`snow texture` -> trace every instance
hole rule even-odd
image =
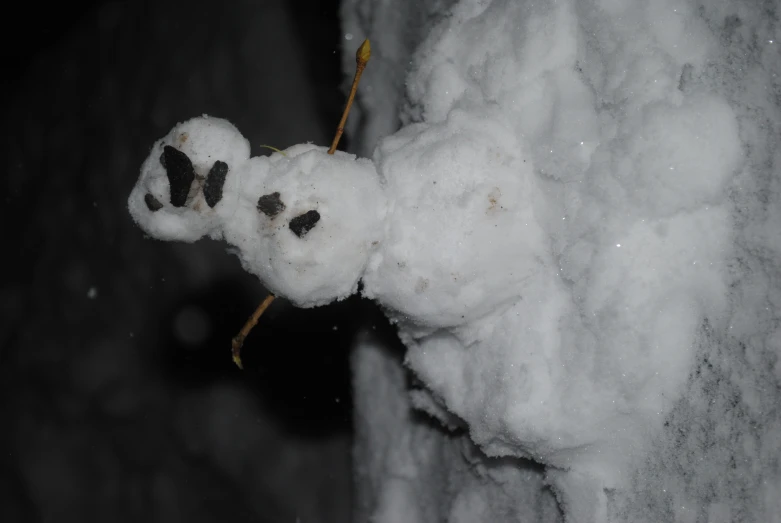
[[[151,234],[168,239],[194,240],[194,232],[228,239],[250,271],[272,289],[302,306],[315,306],[350,295],[362,278],[364,295],[376,300],[396,324],[416,381],[410,394],[400,366],[367,339],[354,357],[357,396],[358,473],[370,485],[358,493],[358,513],[374,521],[519,521],[542,517],[543,509],[525,513],[530,499],[545,507],[543,482],[552,488],[566,521],[768,521],[779,514],[781,198],[775,145],[779,138],[777,14],[772,6],[720,2],[589,2],[457,1],[443,16],[423,16],[420,42],[402,33],[404,20],[386,24],[384,3],[345,3],[345,27],[354,34],[397,43],[383,48],[369,68],[397,72],[400,63],[409,63],[401,121],[404,127],[390,135],[396,121],[388,107],[400,105],[400,85],[388,104],[373,89],[362,100],[367,137],[362,147],[373,147],[373,163],[308,145],[249,161],[228,173],[222,202],[213,211],[189,203],[187,210],[154,209],[141,203],[145,191],[164,201],[167,169],[157,165],[160,143],[151,154],[129,204],[140,225]],[[211,118],[185,123],[215,140],[203,143],[204,155],[219,150],[222,124],[210,129]],[[398,11],[418,20],[420,13],[444,4],[424,3],[420,8]],[[411,405],[437,419],[444,429],[410,414]],[[292,219],[309,220],[305,234],[296,234]],[[167,220],[184,217],[181,234]],[[544,472],[528,467],[529,459],[546,467]]]
[[[754,2],[494,2],[459,2],[439,17],[420,17],[421,8],[408,7],[406,22],[389,23],[387,2],[344,2],[345,32],[408,46],[397,55],[389,44],[374,71],[406,69],[405,95],[394,118],[387,118],[388,105],[369,95],[362,97],[361,152],[373,154],[379,170],[396,187],[424,187],[419,178],[437,182],[438,193],[409,195],[399,214],[451,191],[450,201],[463,205],[493,183],[501,193],[501,212],[519,212],[507,196],[532,202],[530,218],[489,239],[483,238],[487,218],[456,220],[444,213],[441,230],[429,219],[404,232],[394,259],[410,268],[436,266],[420,297],[406,302],[401,295],[417,275],[392,268],[389,258],[372,260],[377,284],[366,289],[391,308],[409,351],[405,362],[424,387],[411,393],[412,404],[441,419],[445,427],[467,426],[470,438],[488,455],[529,456],[547,466],[547,478],[568,521],[772,521],[779,514],[781,423],[779,412],[779,260],[781,220],[778,171],[779,93],[778,12],[773,4]],[[446,270],[458,264],[492,267],[478,276],[485,294],[468,293],[469,281],[449,289],[465,307],[463,324],[454,326],[454,303],[438,299]],[[507,288],[494,285],[496,254],[474,249],[477,235],[486,244],[527,251],[502,267],[514,271]],[[458,239],[453,247],[432,254],[415,248],[419,228]],[[359,376],[363,367],[356,364],[355,388],[359,396],[381,387],[376,375]],[[469,165],[474,146],[483,154],[493,147],[497,161]],[[497,162],[525,178],[510,189]],[[486,511],[472,521],[522,521],[513,514],[500,519]],[[377,137],[397,121],[410,125],[382,141]],[[428,37],[409,52],[410,26]],[[405,424],[410,435],[427,429],[413,419]],[[371,359],[374,349],[368,344],[353,357]],[[387,414],[365,409],[357,416],[380,419]],[[389,234],[402,230],[397,220],[388,220]],[[445,507],[437,517],[455,520]],[[419,491],[400,504],[423,498]],[[440,174],[450,182],[443,190]],[[522,299],[506,301],[515,292]]]
[[[129,199],[129,211],[141,227],[154,237],[167,240],[194,241],[206,235],[220,237],[219,225],[235,207],[235,195],[224,196],[215,206],[208,205],[205,199],[204,188],[207,177],[218,160],[225,163],[229,172],[231,168],[246,163],[250,154],[250,144],[233,125],[222,119],[204,117],[188,121],[176,126],[167,136],[156,143],[141,170],[141,176]],[[178,155],[182,164],[192,163],[188,170],[193,171],[193,177],[182,181],[186,205],[171,203],[176,180],[169,184],[169,177],[188,166],[176,166],[173,158],[168,161],[169,165],[163,166],[164,158],[175,155],[167,155],[171,147],[185,155]]]

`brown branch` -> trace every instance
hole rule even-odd
[[[357,66],[356,71],[348,98],[347,102],[337,129],[335,136],[327,153],[333,155],[342,136],[348,115],[354,100],[359,82],[364,69],[369,61],[371,54],[371,46],[367,38],[358,49],[356,53],[356,60]]]
[[[273,294],[269,294],[257,308],[247,321],[239,333],[232,339],[232,357],[235,364],[241,369],[243,369],[243,365],[240,354],[244,341],[258,321],[261,316],[273,301],[275,297]]]
[[[344,112],[337,128],[337,132],[327,153],[333,155],[343,133],[346,120],[355,97],[359,81],[364,70],[371,56],[371,47],[368,39],[361,44],[356,53],[356,58],[357,68]],[[243,369],[243,364],[241,358],[241,349],[246,338],[257,323],[261,316],[275,298],[274,294],[269,294],[257,308],[238,334],[232,340],[232,357],[235,364],[241,369]]]

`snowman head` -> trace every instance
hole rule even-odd
[[[238,200],[235,211],[224,224],[224,238],[236,248],[245,268],[258,276],[273,293],[286,297],[299,306],[316,306],[347,297],[355,292],[368,262],[370,253],[380,245],[384,231],[386,204],[385,196],[372,161],[341,152],[329,155],[326,148],[303,143],[268,157],[251,158],[244,166],[238,179],[241,187],[230,186],[229,190],[238,192]]]
[[[143,230],[155,238],[167,240],[194,241],[206,235],[221,237],[222,224],[235,205],[235,198],[223,191],[225,184],[250,157],[250,144],[231,123],[222,119],[204,116],[189,120],[174,127],[168,135],[156,142],[142,167],[140,176],[128,200],[128,205],[131,215]]]

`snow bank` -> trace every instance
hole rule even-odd
[[[781,221],[777,159],[779,69],[777,12],[749,4],[677,2],[459,2],[430,28],[410,63],[401,121],[410,125],[379,143],[373,158],[398,199],[391,207],[385,249],[372,256],[365,291],[389,308],[409,349],[406,362],[423,386],[412,394],[413,404],[440,419],[445,427],[467,427],[471,439],[489,456],[527,456],[549,466],[547,477],[570,521],[766,521],[780,510],[771,492],[780,492],[778,454],[781,443],[778,388],[776,331],[779,320],[779,235]],[[349,1],[344,13],[347,32],[389,40],[381,1],[368,8]],[[487,233],[490,215],[479,215],[474,204],[493,184],[513,213],[526,204],[527,215],[497,226],[497,235]],[[371,118],[388,110],[370,94],[364,98],[369,144],[380,126]],[[444,273],[467,268],[464,284],[446,285]],[[378,380],[355,379],[358,394],[378,388]],[[421,235],[437,246],[437,253],[420,250]],[[409,42],[409,35],[392,24],[397,42]],[[384,59],[386,69],[402,62],[401,56]],[[419,210],[436,201],[445,211]],[[517,176],[508,184],[505,166]],[[428,217],[400,222],[416,213]],[[413,420],[409,432],[421,429]]]
[[[367,294],[389,308],[409,349],[408,362],[441,409],[465,421],[472,438],[488,455],[525,457],[597,478],[598,489],[620,487],[631,460],[641,454],[685,385],[702,324],[725,327],[728,285],[726,266],[732,233],[725,184],[743,162],[734,114],[725,100],[702,90],[683,94],[676,81],[686,67],[702,68],[707,39],[691,42],[688,56],[670,55],[659,42],[647,17],[638,16],[632,45],[619,45],[626,23],[608,19],[595,28],[605,41],[585,42],[572,4],[496,3],[462,3],[420,48],[408,81],[409,118],[421,121],[380,142],[374,158],[392,197],[383,248],[374,254],[365,280]],[[622,78],[609,68],[648,60],[649,49],[659,66],[648,66]],[[641,91],[641,97],[627,96],[627,89]]]

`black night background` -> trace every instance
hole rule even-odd
[[[224,244],[207,240],[192,244],[164,243],[146,238],[127,213],[126,200],[151,145],[178,122],[205,113],[231,120],[251,142],[254,155],[267,154],[260,144],[284,147],[307,141],[328,145],[341,113],[349,80],[340,70],[342,45],[356,46],[339,32],[337,0],[250,0],[233,2],[163,1],[65,3],[50,7],[28,4],[17,22],[7,19],[3,38],[2,113],[3,277],[0,286],[0,425],[0,520],[7,522],[173,522],[177,521],[334,522],[349,520],[351,403],[348,364],[350,346],[360,325],[388,329],[380,312],[358,297],[317,310],[297,310],[281,299],[274,302],[244,345],[245,372],[231,362],[229,342],[266,293],[257,279],[244,273]],[[340,147],[349,150],[349,135]]]

